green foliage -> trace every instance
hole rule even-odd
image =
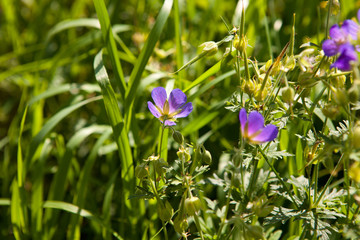
[[[358,239],[360,235],[359,198],[360,194],[358,178],[360,156],[358,140],[359,114],[359,68],[346,73],[329,68],[335,57],[325,57],[320,47],[331,25],[355,16],[359,1],[253,1],[229,1],[129,0],[21,1],[1,1],[0,53],[0,239],[305,239]],[[185,92],[194,109],[187,118],[178,119],[176,127],[165,127],[147,111],[152,89],[161,85],[169,92],[177,87]],[[274,124],[281,130],[275,141],[260,145],[249,144],[242,139],[238,114],[241,108],[262,113],[266,124]]]

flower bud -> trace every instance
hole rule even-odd
[[[203,47],[202,52],[202,53],[206,53],[207,56],[211,56],[217,53],[218,49],[218,48],[217,44],[213,41],[208,41],[210,42],[205,42],[200,45],[199,47]]]
[[[188,227],[188,222],[186,218],[187,217],[183,217],[179,215],[175,218],[174,223],[174,227],[175,231],[181,234],[181,233],[185,232]]]
[[[184,143],[184,138],[182,134],[178,131],[175,130],[172,135],[175,141],[181,145]]]
[[[141,164],[136,166],[135,171],[135,176],[140,179],[141,179],[147,176],[148,173],[146,164],[144,163]]]
[[[170,203],[167,201],[164,202],[160,200],[157,205],[157,211],[160,219],[165,222],[170,220],[173,214],[173,209]]]
[[[201,155],[203,155],[202,157],[202,161],[206,164],[210,165],[212,161],[212,158],[211,153],[207,150]]]
[[[185,201],[185,212],[190,216],[194,216],[202,207],[202,205],[200,199],[197,197],[193,197],[195,196],[188,198]]]
[[[295,92],[293,88],[288,86],[289,87],[284,87],[282,90],[282,97],[284,101],[285,102],[289,104],[293,102],[295,96]]]

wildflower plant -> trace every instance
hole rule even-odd
[[[0,239],[78,239],[82,238],[111,239],[199,239],[203,240],[234,239],[321,239],[360,239],[360,71],[359,67],[360,35],[360,14],[355,1],[296,1],[296,12],[289,16],[290,7],[279,2],[243,1],[204,1],[198,2],[171,0],[138,1],[136,8],[131,1],[125,0],[120,5],[114,0],[75,0],[71,10],[59,3],[53,9],[37,3],[38,11],[32,11],[32,0],[20,6],[14,1],[2,5],[4,23],[0,27],[0,34],[6,36],[1,49],[7,50],[1,56],[0,98],[6,102],[0,106],[0,126],[0,150]],[[61,21],[60,16],[85,16],[90,13],[88,18]],[[214,17],[214,6],[223,20]],[[62,14],[47,15],[56,11]],[[106,1],[112,11],[107,11]]]

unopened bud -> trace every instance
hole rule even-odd
[[[199,47],[203,47],[202,52],[202,53],[206,53],[207,56],[211,56],[217,53],[218,49],[218,48],[217,44],[213,41],[208,41],[210,42],[205,42],[200,45]]]
[[[207,150],[203,153],[202,160],[202,161],[206,164],[210,165],[212,161],[212,157],[210,152]]]
[[[160,219],[165,222],[170,220],[173,214],[173,209],[171,205],[168,201],[165,201],[163,202],[160,200],[157,205],[157,211]]]
[[[289,104],[293,102],[295,96],[295,92],[293,88],[288,86],[289,87],[284,87],[282,90],[282,97],[284,101],[285,102]]]
[[[200,199],[198,197],[194,197],[188,198],[185,200],[185,212],[190,216],[194,216],[202,207],[202,205]]]
[[[184,143],[184,138],[182,134],[178,131],[175,130],[173,133],[173,135],[172,135],[175,141],[181,145]]]

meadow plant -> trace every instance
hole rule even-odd
[[[5,54],[0,59],[0,93],[5,93],[1,103],[0,123],[6,126],[1,130],[0,149],[0,239],[199,239],[203,240],[228,239],[322,239],[360,239],[360,75],[359,71],[360,15],[356,1],[347,0],[311,1],[239,1],[235,4],[218,0],[210,1],[124,1],[76,0],[70,11],[57,0],[51,4],[32,1],[1,3],[6,24],[0,26],[0,34],[9,37],[0,48]],[[45,9],[56,14],[48,15],[45,26],[40,27]],[[19,23],[30,23],[19,29]],[[57,16],[67,16],[64,21]]]

